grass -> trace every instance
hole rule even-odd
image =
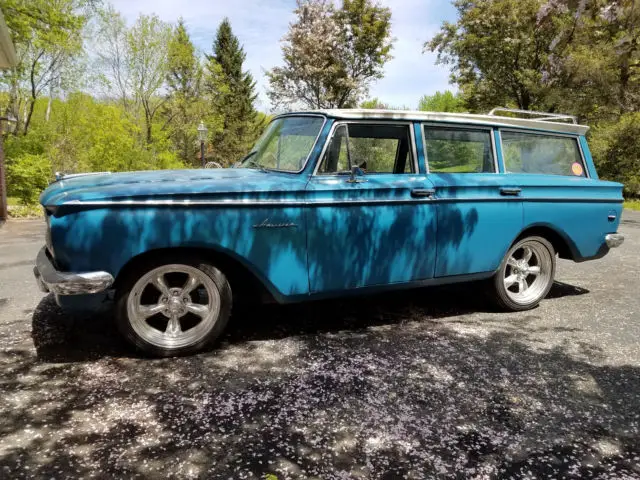
[[[624,203],[624,208],[634,210],[640,211],[640,200],[626,200]]]
[[[38,204],[30,205],[23,205],[17,197],[8,197],[7,200],[8,213],[10,218],[33,218],[42,217],[43,215],[42,207]]]
[[[44,213],[40,205],[14,205],[8,204],[8,213],[10,218],[35,218],[42,217]]]

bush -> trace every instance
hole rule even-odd
[[[624,192],[627,197],[640,197],[640,113],[630,113],[622,116],[617,122],[598,125],[591,134],[590,143],[592,153],[601,178],[620,182],[625,185]]]
[[[49,161],[46,157],[26,153],[16,158],[7,163],[7,188],[9,196],[18,197],[23,205],[32,205],[37,203],[39,193],[48,186],[51,175],[51,165]]]

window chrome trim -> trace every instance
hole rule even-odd
[[[265,130],[272,123],[279,119],[297,117],[313,117],[322,118],[323,122],[319,129],[318,133],[301,169],[297,171],[289,170],[285,170],[263,167],[266,171],[293,174],[301,174],[306,168],[312,154],[316,147],[325,126],[328,120],[327,116],[317,113],[290,113],[286,114],[281,114],[275,117],[265,126]]]
[[[410,133],[411,151],[413,158],[413,165],[414,171],[406,173],[382,172],[366,173],[366,175],[416,175],[420,174],[419,169],[416,144],[413,126],[413,122],[403,121],[395,121],[391,120],[335,120],[329,133],[318,160],[312,173],[312,176],[324,177],[339,176],[344,176],[349,174],[349,172],[341,173],[319,174],[318,171],[323,160],[329,145],[332,141],[337,127],[341,125],[358,124],[366,124],[387,126],[388,125],[396,125],[407,126]]]
[[[449,130],[477,130],[489,132],[493,160],[494,172],[456,172],[462,174],[500,174],[498,163],[495,139],[493,133],[496,129],[492,126],[459,124],[448,124],[436,122],[421,122],[420,127],[425,160],[425,166],[427,174],[431,173],[428,159],[428,155],[426,143],[425,126]],[[432,172],[435,174],[444,172]]]
[[[561,175],[546,173],[534,173],[540,175],[552,175],[558,177],[583,178],[591,178],[582,147],[581,143],[578,136],[574,134],[558,132],[559,133],[548,133],[515,128],[499,128],[500,141],[503,154],[503,158],[504,174],[531,174],[524,172],[509,172],[506,165],[504,151],[504,144],[502,135],[502,131],[510,133],[519,133],[525,135],[562,138],[564,139],[568,138],[572,139],[576,142],[580,156],[581,165],[586,176],[566,175]]]

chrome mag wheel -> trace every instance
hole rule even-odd
[[[132,288],[127,298],[126,305],[127,316],[132,329],[141,339],[150,344],[168,350],[175,350],[196,344],[204,339],[212,330],[219,318],[221,307],[220,293],[213,279],[203,271],[190,265],[178,264],[168,264],[153,269],[139,278]]]
[[[519,305],[527,305],[538,301],[545,296],[553,280],[554,270],[553,253],[542,243],[531,237],[518,243],[509,251],[503,274],[503,279],[505,292],[511,301]]]

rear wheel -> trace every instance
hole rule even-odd
[[[499,306],[506,310],[521,311],[533,308],[547,295],[554,281],[556,262],[555,251],[552,245],[542,237],[533,236],[524,238],[516,242],[509,250],[505,256],[498,271],[493,280],[493,285],[495,293],[495,298]]]
[[[126,280],[118,291],[116,303],[118,328],[130,342],[147,353],[156,356],[176,356],[197,352],[213,342],[219,337],[227,323],[230,313],[232,302],[231,289],[225,276],[213,266],[187,258],[177,258],[168,264],[149,263],[142,265]]]

